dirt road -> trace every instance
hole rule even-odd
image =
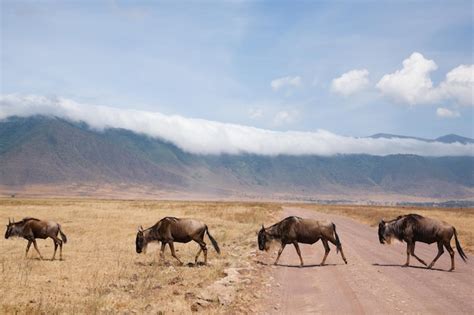
[[[411,261],[412,267],[404,268],[400,267],[405,261],[406,244],[383,245],[379,243],[376,229],[344,217],[319,213],[309,210],[294,208],[285,208],[284,216],[295,215],[311,218],[332,220],[336,225],[349,264],[345,265],[333,246],[324,267],[319,267],[324,251],[321,241],[313,245],[300,245],[306,267],[299,268],[299,259],[293,246],[287,246],[280,259],[279,266],[272,266],[274,279],[272,285],[265,294],[267,298],[265,313],[284,314],[323,313],[327,314],[419,313],[439,314],[456,313],[474,314],[474,289],[473,256],[466,265],[456,253],[455,260],[457,269],[453,272],[446,272],[450,266],[450,260],[447,252],[439,259],[433,270],[427,270],[412,257]],[[436,245],[428,245],[416,243],[416,252],[418,256],[426,261],[431,261],[437,253]],[[262,262],[272,264],[276,256],[268,253],[260,255]]]

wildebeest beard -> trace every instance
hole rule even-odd
[[[258,234],[258,242],[259,250],[263,251],[263,250],[267,251],[271,248],[274,243],[279,241],[278,237],[280,236],[280,230],[279,232],[278,227],[276,224],[266,228],[262,227]]]
[[[383,243],[391,244],[394,239],[397,241],[403,241],[403,231],[405,223],[403,218],[404,217],[400,216],[395,219],[391,221],[387,222],[381,221],[379,224],[379,231],[378,229],[379,239],[380,243],[385,244]]]
[[[144,230],[146,231],[140,230],[142,231],[138,231],[136,239],[136,252],[140,254],[141,252],[146,253],[147,246],[149,241],[147,238],[148,238],[149,230]]]

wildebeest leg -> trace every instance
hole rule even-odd
[[[63,257],[62,259],[62,253],[63,241],[61,240],[59,240],[60,252],[60,259],[62,262]]]
[[[197,264],[199,255],[200,255],[201,251],[205,252],[204,253],[204,264],[207,264],[207,249],[206,244],[202,241],[195,241],[199,243],[200,248],[195,258],[195,264]]]
[[[339,248],[340,254],[341,252],[341,256],[343,260],[345,263],[346,264],[347,264],[347,260],[344,254],[342,247],[342,244]]]
[[[28,240],[28,244],[27,245],[25,254],[25,258],[27,258],[27,255],[29,250],[32,243],[32,241]]]
[[[281,254],[283,251],[286,245],[286,244],[282,242],[281,245],[281,247],[279,251],[276,259],[274,263],[275,266],[277,264]]]
[[[53,256],[51,260],[55,260],[55,256],[57,251],[58,244],[55,239],[53,239],[54,247],[54,252]]]
[[[415,243],[414,241],[411,247],[411,255],[416,258],[419,262],[426,266],[428,265],[421,259],[417,256],[416,255],[414,251],[415,249]]]
[[[449,242],[446,242],[444,245],[448,251],[450,255],[451,259],[451,267],[449,271],[453,271],[455,269],[455,265],[454,256],[455,255],[454,251],[451,246]]]
[[[165,260],[165,258],[164,253],[166,244],[165,242],[161,242],[160,256],[160,260]]]
[[[195,257],[195,264],[197,264],[198,260],[198,258],[201,252],[202,252],[202,248],[200,247],[198,252],[197,253]]]
[[[204,255],[204,264],[207,264],[207,248],[205,244],[204,245],[203,249]]]
[[[438,251],[437,255],[429,265],[428,268],[431,269],[434,265],[435,263],[444,252],[443,245],[442,241],[437,243],[438,247]]]
[[[320,265],[321,265],[321,266],[325,264],[326,259],[330,251],[330,248],[328,244],[328,241],[324,239],[322,239],[323,247],[324,245],[325,253],[323,259]]]
[[[294,242],[293,244],[295,248],[300,259],[300,265],[303,266],[304,266],[303,260],[301,254],[299,246],[297,242]]]
[[[402,266],[405,267],[409,266],[410,258],[411,248],[411,244],[412,246],[411,242],[407,242],[407,248],[406,252],[407,254],[407,258],[406,263]]]
[[[343,251],[342,246],[341,244],[338,245],[336,241],[337,240],[332,237],[329,237],[328,240],[335,245],[338,251],[340,251],[341,255],[342,258],[345,263],[346,264],[347,264],[347,260],[345,256]]]
[[[39,255],[41,260],[43,260],[43,258],[40,252],[39,251],[38,247],[37,246],[36,240],[34,238],[33,241],[32,240],[35,249]]]
[[[173,242],[169,242],[169,246],[171,250],[172,255],[181,265],[183,264],[180,259],[176,256]]]

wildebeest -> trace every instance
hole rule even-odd
[[[416,214],[407,214],[387,222],[381,220],[379,224],[378,233],[380,243],[384,244],[386,241],[389,245],[393,238],[407,242],[407,258],[406,263],[402,266],[408,266],[410,261],[410,254],[414,257],[421,263],[431,269],[435,263],[444,252],[443,245],[447,250],[451,257],[451,271],[455,269],[454,251],[449,243],[454,235],[457,250],[464,262],[467,258],[458,240],[456,229],[452,226],[445,222],[426,217]],[[421,259],[415,255],[415,243],[417,241],[429,244],[436,242],[438,246],[438,253],[431,263],[428,265]]]
[[[332,243],[336,246],[337,250],[341,252],[342,258],[347,265],[347,261],[344,255],[339,237],[336,231],[336,227],[334,223],[327,221],[319,221],[311,219],[305,219],[295,216],[291,216],[267,228],[262,225],[262,227],[258,234],[258,245],[260,250],[269,250],[269,241],[273,240],[277,240],[281,243],[281,247],[278,253],[278,255],[274,264],[277,264],[281,254],[287,244],[293,244],[300,259],[301,266],[304,265],[300,250],[298,243],[313,244],[321,238],[325,251],[325,252],[321,265],[324,265],[327,257],[330,251],[328,241]]]
[[[182,264],[181,260],[176,256],[173,242],[183,243],[187,243],[192,240],[198,243],[200,248],[195,258],[196,265],[201,252],[204,252],[204,264],[207,264],[207,249],[206,244],[203,240],[206,232],[216,252],[220,254],[220,249],[216,241],[209,232],[207,225],[196,220],[190,219],[184,219],[172,217],[165,217],[149,228],[144,230],[140,225],[136,238],[136,253],[146,252],[147,243],[154,241],[161,242],[161,248],[160,255],[161,259],[164,259],[164,252],[166,244],[169,244],[172,255],[180,264]]]
[[[49,237],[53,239],[54,245],[54,253],[52,259],[54,261],[58,245],[60,248],[60,260],[62,260],[62,247],[63,243],[67,243],[67,236],[62,232],[60,224],[50,221],[45,221],[29,217],[27,217],[17,223],[9,219],[5,236],[6,239],[16,236],[25,238],[28,242],[26,249],[25,258],[26,258],[31,245],[33,242],[34,247],[42,260],[43,258],[37,247],[36,238],[45,239]],[[59,232],[61,239],[57,236]]]

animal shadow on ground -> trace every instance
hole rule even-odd
[[[428,269],[427,267],[423,266],[412,266],[414,265],[406,266],[398,264],[382,264],[374,263],[371,265],[379,267],[392,267],[407,268],[420,269],[430,271],[430,270],[434,271],[449,272],[449,270],[440,269],[438,268],[434,268]]]
[[[192,268],[197,267],[205,267],[209,265],[209,262],[207,265],[203,262],[192,263],[190,262],[184,265],[185,266]]]
[[[145,262],[139,261],[134,263],[139,266],[162,266],[167,267],[171,266],[176,267],[187,267],[191,268],[198,267],[206,267],[210,265],[208,262],[207,266],[204,262],[199,262],[196,264],[191,262],[186,264],[181,265],[177,264],[174,264],[168,261],[155,261]]]
[[[139,261],[134,263],[139,266],[161,266],[168,267],[173,265],[170,262],[166,261],[151,261],[147,262]]]
[[[317,264],[310,264],[302,266],[298,265],[300,264],[295,265],[285,264],[281,264],[279,263],[275,265],[274,263],[267,263],[260,261],[256,261],[256,263],[261,265],[268,266],[286,267],[289,268],[310,268],[332,266],[336,266],[339,264],[326,264],[322,266],[323,265]]]

